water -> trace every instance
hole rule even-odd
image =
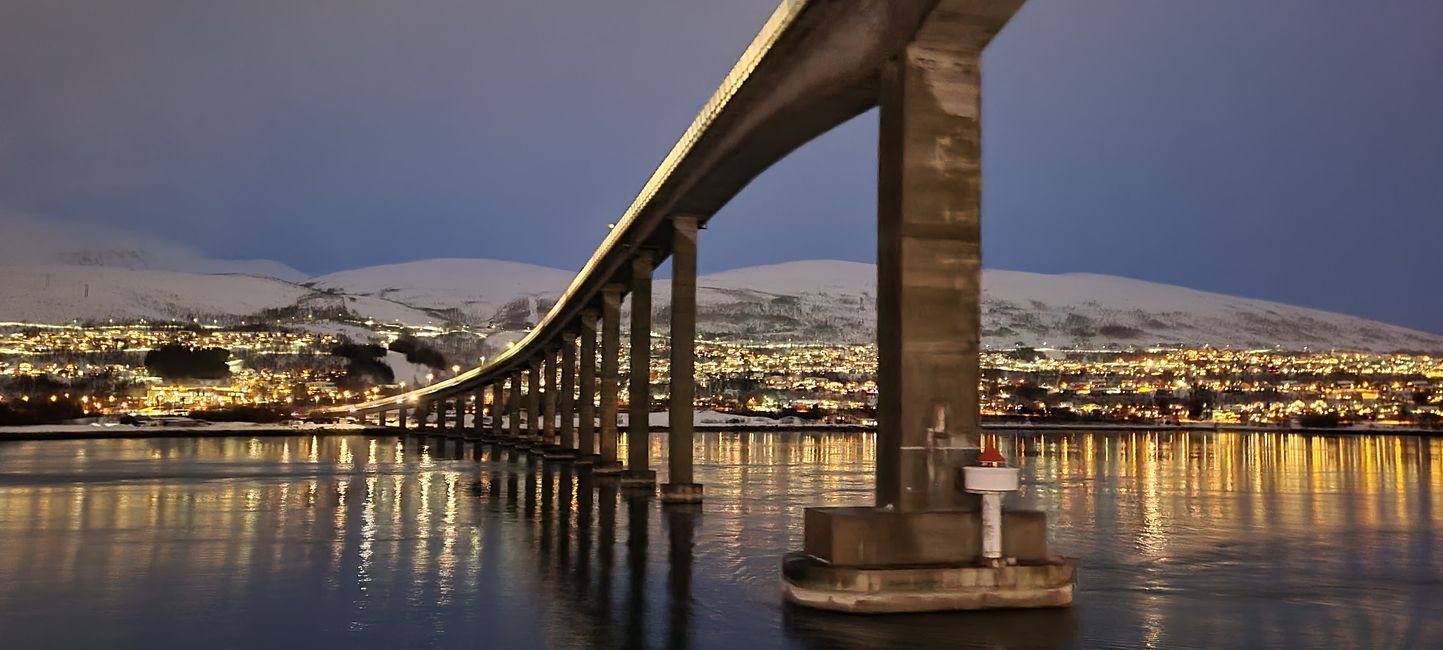
[[[483,447],[481,460],[399,442],[396,438],[327,437],[0,442],[0,641],[3,648],[502,647],[957,647],[1443,647],[1443,570],[1436,531],[1443,522],[1443,440],[1392,436],[1344,437],[1282,434],[1047,434],[1007,444],[1026,482],[1018,504],[1047,510],[1054,521],[1053,550],[1081,558],[1077,605],[1067,610],[872,617],[826,614],[782,606],[777,571],[782,553],[800,547],[803,506],[870,502],[873,455],[871,435],[754,434],[701,435],[697,445],[697,476],[707,489],[701,512],[661,508],[656,499],[629,500],[569,469],[508,461],[501,450]],[[653,441],[652,456],[664,477],[664,439]]]

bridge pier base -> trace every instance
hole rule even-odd
[[[685,483],[669,482],[661,485],[661,499],[664,504],[697,504],[703,501],[703,485],[698,483]]]

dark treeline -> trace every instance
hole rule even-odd
[[[150,374],[167,379],[223,379],[229,375],[229,369],[227,365],[230,355],[228,350],[221,348],[195,348],[173,344],[158,347],[145,354],[144,365]]]

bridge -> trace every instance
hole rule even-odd
[[[588,468],[592,476],[618,481],[622,489],[655,492],[657,471],[647,465],[653,269],[672,260],[668,475],[660,491],[663,503],[699,503],[704,496],[692,469],[697,234],[726,203],[764,170],[802,144],[873,107],[880,107],[878,198],[878,412],[876,501],[873,507],[807,509],[805,548],[782,563],[787,598],[812,607],[867,612],[1069,605],[1072,597],[1073,564],[1046,551],[1046,518],[1039,512],[1008,511],[998,523],[982,516],[978,496],[968,492],[967,469],[978,464],[980,442],[978,401],[981,279],[981,54],[1026,0],[784,0],[550,311],[522,340],[481,366],[409,393],[331,410],[370,419],[382,426],[477,438]],[[627,458],[618,458],[622,299],[630,295],[629,350],[627,380]],[[983,555],[983,529],[1001,524],[1001,554]]]

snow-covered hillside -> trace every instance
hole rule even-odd
[[[1091,274],[1042,274],[1003,270],[984,270],[983,344],[997,349],[1021,346],[1141,346],[1181,344],[1242,347],[1337,348],[1364,351],[1443,350],[1443,336],[1339,314],[1125,278]],[[699,328],[705,333],[767,339],[866,342],[875,339],[875,265],[840,261],[803,261],[729,271],[698,277]],[[669,282],[656,282],[654,303],[664,313],[669,297]],[[657,328],[665,331],[665,319],[658,319]]]
[[[297,319],[304,319],[308,314],[334,311],[339,308],[380,321],[422,324],[440,320],[423,311],[374,297],[317,292],[305,286],[273,278],[238,274],[210,274],[81,265],[0,266],[0,322],[67,323],[81,321],[185,320],[259,315],[262,311],[290,309]]]
[[[315,278],[309,284],[315,288],[384,299],[418,308],[440,312],[454,310],[456,318],[470,322],[520,326],[539,321],[572,278],[574,273],[552,268],[508,261],[475,259],[436,259],[407,263],[379,266],[341,272]]]
[[[184,319],[212,316],[242,316],[295,304],[311,292],[304,287],[276,279],[242,275],[215,275],[109,267],[62,265],[0,266],[0,321],[60,323],[114,319],[122,321]]]
[[[286,309],[297,318],[342,307],[365,318],[418,325],[448,321],[501,327],[493,342],[514,341],[526,324],[537,322],[569,282],[572,272],[504,261],[443,259],[361,269],[328,275],[303,284],[245,275],[219,275],[92,266],[54,265],[0,267],[0,321],[69,322],[73,320],[203,318],[209,315],[245,316],[271,309]],[[1050,275],[990,269],[984,273],[983,341],[986,346],[1142,346],[1182,344],[1244,347],[1335,348],[1365,351],[1443,350],[1443,337],[1355,317],[1117,277],[1085,274]],[[875,266],[839,261],[804,261],[731,270],[698,278],[699,329],[703,335],[779,341],[868,342],[875,339]],[[666,330],[670,283],[660,279],[654,285],[655,329]]]

